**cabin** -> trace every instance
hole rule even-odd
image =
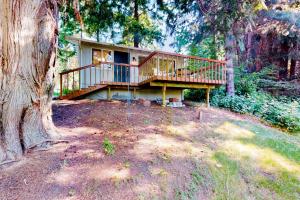
[[[214,88],[226,83],[226,65],[225,61],[215,60],[160,51],[152,51],[150,50],[106,43],[102,43],[74,37],[70,37],[67,39],[78,47],[78,59],[79,67],[64,71],[60,73],[60,99],[78,99],[82,98],[97,99],[109,99],[130,100],[144,99],[161,102],[163,106],[167,105],[169,98],[180,102],[184,99],[182,90],[191,88],[198,89],[202,88],[207,90],[207,102],[209,105],[209,91]]]

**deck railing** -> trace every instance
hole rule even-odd
[[[60,96],[63,96],[75,91],[76,91],[100,84],[117,85],[136,85],[139,83],[138,76],[138,65],[133,65],[118,63],[106,62],[102,62],[95,65],[90,65],[69,70],[60,73]]]
[[[187,56],[179,54],[172,53],[158,52],[154,52],[143,61],[139,66],[139,82],[145,82],[151,80],[151,79],[160,80],[178,81],[185,82],[193,82],[213,84],[222,84],[226,83],[226,62],[217,60],[203,58],[192,56]]]
[[[152,81],[158,80],[169,81],[192,82],[207,84],[222,84],[226,83],[226,62],[222,61],[191,56],[187,56],[178,54],[155,51],[152,53],[139,65],[126,64],[109,62],[104,62],[94,65],[90,65],[69,70],[60,73],[60,97],[67,95],[75,91],[79,91],[83,89],[98,85],[122,85],[137,86]]]

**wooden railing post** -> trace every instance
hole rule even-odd
[[[111,87],[109,85],[108,89],[107,100],[111,101],[110,100],[112,99],[111,92]]]
[[[165,107],[166,105],[166,84],[164,84],[164,86],[162,88],[162,106]]]
[[[63,92],[62,89],[63,91],[62,84],[62,74],[60,72],[60,97],[62,97]]]
[[[206,90],[206,105],[209,109],[210,105],[210,88],[209,86]]]

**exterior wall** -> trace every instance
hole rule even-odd
[[[162,92],[161,88],[156,88],[152,89],[141,89],[136,91],[136,99],[145,99],[153,101],[158,100],[162,100]],[[133,99],[133,91],[129,91],[124,89],[111,89],[111,91],[112,99],[121,100]],[[183,90],[181,89],[175,89],[167,88],[166,95],[166,99],[172,98],[176,98],[181,101],[184,100],[183,97]],[[85,98],[90,99],[107,99],[108,91],[109,90],[102,90],[95,92],[85,97]]]
[[[116,51],[129,52],[130,56],[130,64],[136,64],[136,66],[139,62],[138,60],[139,56],[147,57],[150,53],[151,52],[144,52],[139,50],[127,49],[118,48],[113,46],[109,47],[105,47],[100,45],[94,44],[81,44],[80,53],[79,52],[80,59],[79,60],[81,64],[80,65],[81,67],[89,65],[93,64],[92,63],[92,50],[95,49],[109,50],[112,51],[112,60],[114,57],[114,51]],[[94,85],[96,79],[96,82],[99,82],[101,78],[102,81],[114,82],[114,66],[112,65],[107,64],[103,64],[103,66],[101,69],[97,68],[96,69],[92,68],[84,70],[81,71],[81,82],[80,84],[81,88],[86,88],[91,85]],[[138,67],[131,67],[130,70],[130,82],[133,83],[137,83],[138,81],[138,73],[139,75]],[[133,57],[135,57],[137,62],[133,62]]]
[[[94,85],[96,79],[96,82],[100,82],[100,80],[105,81],[113,81],[114,79],[113,67],[107,64],[105,65],[104,65],[102,69],[98,68],[91,68],[83,70],[81,70],[81,88],[85,88],[91,85]],[[92,63],[92,47],[84,45],[82,45],[81,48],[81,67],[89,65],[93,64]],[[113,51],[112,53],[112,58],[113,56]],[[98,49],[100,48],[96,48],[94,49]]]

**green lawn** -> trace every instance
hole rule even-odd
[[[215,191],[216,199],[247,199],[250,195],[258,199],[300,199],[300,141],[298,136],[294,136],[283,133],[274,129],[264,127],[258,124],[249,122],[231,120],[223,123],[213,131],[216,135],[218,142],[218,146],[215,150],[211,152],[211,156],[207,161],[207,165],[210,175],[207,179],[208,182],[212,182]]]

